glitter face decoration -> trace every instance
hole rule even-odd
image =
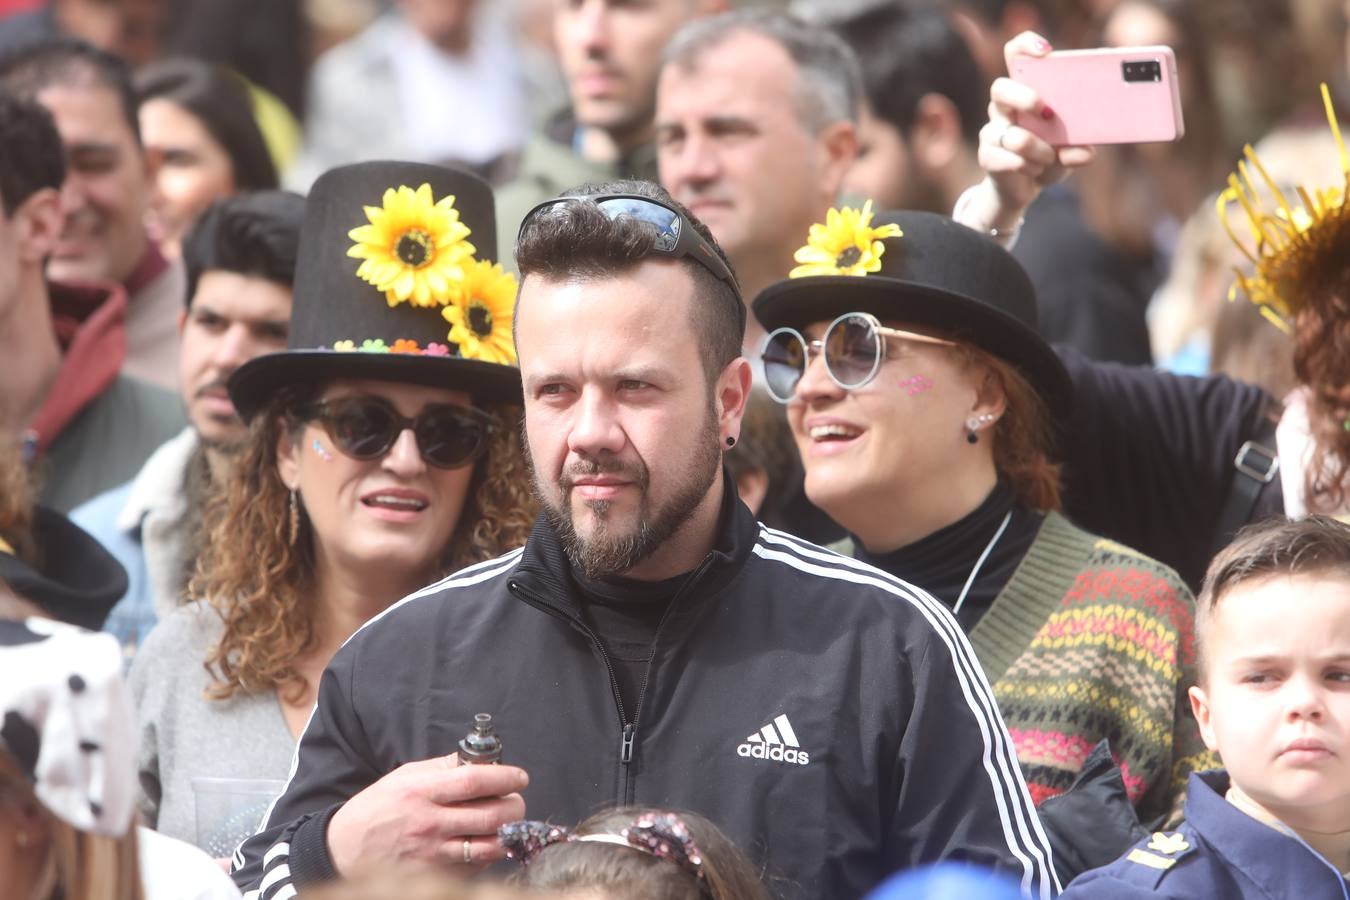
[[[330,461],[334,458],[331,454],[317,437],[312,442],[312,448],[316,455],[326,461]]]
[[[914,375],[900,382],[899,386],[911,397],[924,393],[932,389],[933,385],[933,381],[925,375]]]

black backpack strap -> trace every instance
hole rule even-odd
[[[1281,487],[1278,478],[1280,463],[1275,439],[1277,420],[1273,415],[1263,411],[1250,438],[1241,445],[1234,459],[1235,470],[1227,496],[1216,523],[1215,539],[1210,551],[1216,553],[1227,545],[1239,529],[1253,519],[1253,514],[1264,491],[1268,489],[1280,491]]]

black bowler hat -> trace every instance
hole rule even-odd
[[[868,312],[878,317],[936,329],[945,336],[968,342],[1013,365],[1031,383],[1057,420],[1065,420],[1072,408],[1072,383],[1059,357],[1037,331],[1037,306],[1033,286],[1023,268],[1005,249],[987,237],[942,215],[914,211],[883,213],[870,224],[870,204],[862,210],[831,210],[829,223],[812,227],[811,242],[797,253],[800,265],[789,278],[767,286],[753,302],[753,312],[766,329],[803,326],[851,312]],[[871,234],[867,229],[881,230],[890,237]]]
[[[229,396],[243,419],[252,418],[281,387],[339,377],[412,383],[469,391],[479,403],[521,402],[521,386],[511,334],[516,279],[496,264],[496,228],[491,187],[472,174],[445,167],[401,162],[368,162],[333,169],[320,176],[309,193],[299,247],[287,351],[257,357],[239,368],[229,380]]]
[[[8,544],[0,539],[0,578],[14,594],[33,603],[53,618],[94,631],[100,630],[112,608],[128,591],[128,576],[121,564],[95,539],[60,513],[42,505],[33,508],[32,535],[37,557],[33,564],[20,559]]]

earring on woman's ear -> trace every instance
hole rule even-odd
[[[297,492],[293,487],[289,493],[289,542],[293,547],[298,539],[299,523],[299,514]]]
[[[970,444],[975,444],[979,441],[978,434],[978,428],[980,423],[978,417],[969,417],[966,423],[966,441]]]

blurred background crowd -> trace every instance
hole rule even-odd
[[[148,198],[133,210],[170,259],[191,220],[220,195],[277,184],[304,191],[317,174],[334,165],[383,158],[455,163],[482,173],[497,187],[534,181],[534,190],[605,170],[573,164],[579,159],[655,176],[655,163],[640,150],[650,142],[651,60],[700,3],[620,2],[611,21],[594,17],[595,2],[539,0],[6,0],[0,4],[0,49],[57,32],[79,37],[126,60],[137,72],[141,130],[154,175]],[[1338,106],[1346,104],[1345,5],[1334,0],[1270,0],[1237,4],[1206,0],[933,0],[915,5],[942,7],[967,43],[984,81],[959,116],[971,136],[983,120],[984,86],[1003,71],[1002,43],[1023,29],[1045,34],[1057,49],[1154,44],[1173,46],[1179,59],[1187,136],[1177,144],[1113,148],[1074,178],[1072,190],[1092,240],[1083,246],[1103,257],[1092,268],[1102,279],[1058,291],[1111,292],[1104,324],[1082,322],[1043,295],[1041,315],[1049,338],[1074,344],[1090,357],[1134,363],[1151,361],[1188,374],[1221,370],[1260,384],[1282,397],[1292,382],[1286,355],[1249,306],[1223,303],[1236,253],[1208,209],[1244,144],[1264,141],[1260,156],[1277,177],[1323,180],[1337,165],[1315,94],[1318,81],[1329,81]],[[733,0],[728,5],[779,8],[835,26],[862,51],[865,73],[885,73],[886,45],[867,47],[866,0]],[[866,119],[855,187],[874,196],[880,209],[899,204],[947,212],[944,192],[913,178],[896,197],[876,197],[874,167],[893,165],[883,119]],[[580,73],[586,66],[629,83],[597,113],[571,102],[588,90]],[[499,227],[510,236],[522,211],[518,191],[506,190]],[[1022,259],[1035,278],[1047,252],[1026,246]],[[631,136],[605,125],[606,114],[630,118],[637,130]],[[249,112],[261,133],[266,153],[246,125]]]

